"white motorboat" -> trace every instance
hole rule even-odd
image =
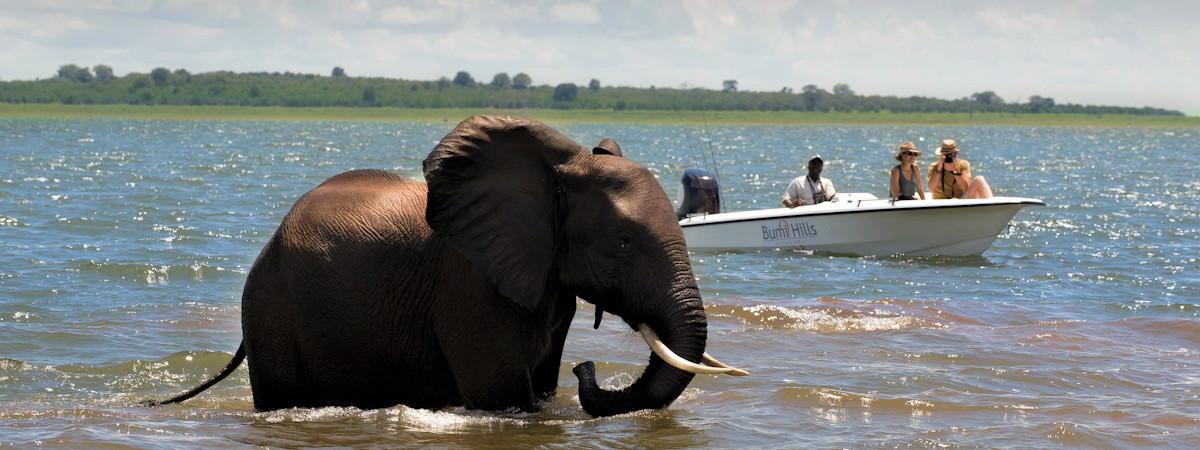
[[[1016,213],[1028,206],[1045,204],[1039,199],[1015,197],[997,197],[982,199],[919,200],[899,201],[880,199],[868,193],[839,193],[835,201],[808,206],[722,213],[710,203],[708,208],[696,208],[695,203],[703,203],[704,193],[693,195],[685,174],[684,207],[692,200],[691,209],[680,208],[681,224],[689,250],[772,249],[801,249],[841,254],[866,255],[906,254],[911,255],[969,256],[982,254],[1005,228]]]

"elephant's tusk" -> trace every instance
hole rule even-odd
[[[667,363],[676,368],[687,372],[699,374],[725,374],[739,376],[749,375],[746,371],[728,366],[720,367],[714,367],[693,363],[677,355],[671,350],[659,339],[654,331],[647,325],[643,323],[638,325],[638,329],[646,342],[652,351]],[[708,360],[717,361],[709,355]]]
[[[735,376],[741,376],[750,375],[747,371],[729,366],[716,359],[716,358],[705,352],[702,356],[702,362],[706,365],[716,367],[734,369],[727,374]]]

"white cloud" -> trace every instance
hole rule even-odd
[[[331,47],[346,50],[353,48],[351,44],[341,32],[334,31],[336,32],[329,32],[324,34],[325,40]]]
[[[287,29],[295,29],[299,28],[308,29],[317,28],[320,20],[307,23],[302,19],[301,12],[297,12],[292,9],[293,4],[284,0],[260,0],[259,7],[267,13],[267,20],[261,20],[263,26],[270,23],[270,19]]]
[[[38,39],[59,39],[78,32],[88,31],[94,27],[84,18],[63,14],[39,14],[27,17],[0,16],[0,34],[24,35]]]
[[[185,14],[192,18],[210,20],[238,20],[242,18],[241,9],[236,2],[196,0],[162,0],[155,5],[156,9],[165,12],[176,12]]]
[[[48,10],[68,10],[80,12],[98,12],[132,14],[144,13],[153,8],[156,0],[98,0],[90,1],[68,0],[13,0],[4,3],[9,7]]]
[[[551,17],[555,19],[570,23],[587,24],[598,23],[600,20],[600,15],[594,6],[581,3],[562,3],[551,6],[550,11]]]
[[[388,24],[411,25],[430,23],[440,19],[440,15],[438,10],[419,10],[401,5],[383,9],[378,16],[379,20]]]
[[[982,23],[993,31],[1010,34],[1026,36],[1053,34],[1058,28],[1058,21],[1044,14],[1022,14],[990,8],[978,12],[977,16]]]
[[[370,3],[365,0],[345,0],[342,4],[343,8],[353,11],[360,12],[369,11],[371,8]]]

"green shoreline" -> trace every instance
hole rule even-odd
[[[455,122],[475,114],[508,114],[524,116],[547,122],[582,122],[672,124],[766,124],[947,125],[1002,125],[1027,126],[1200,128],[1200,117],[1118,115],[977,113],[806,112],[792,111],[732,111],[590,110],[458,108],[452,109],[418,109],[383,107],[374,108],[332,107],[284,107],[141,105],[110,104],[106,105],[23,104],[0,103],[0,118],[115,118],[181,120],[218,120],[425,121],[440,121]]]

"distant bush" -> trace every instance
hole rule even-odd
[[[161,86],[170,80],[171,74],[171,70],[161,67],[152,70],[150,76],[151,79],[156,85]]]
[[[1005,101],[992,91],[982,91],[957,99],[949,100],[915,96],[910,97],[858,95],[845,83],[834,84],[831,92],[809,83],[796,92],[789,88],[768,92],[738,90],[736,80],[725,80],[720,89],[649,87],[600,87],[600,81],[591,79],[584,90],[574,83],[536,86],[530,76],[523,72],[509,78],[507,73],[497,73],[489,83],[478,83],[466,70],[432,81],[347,76],[341,67],[334,67],[330,77],[288,72],[237,73],[225,71],[192,74],[183,69],[156,68],[150,73],[132,73],[115,78],[110,67],[102,64],[89,68],[67,63],[51,78],[33,81],[0,81],[0,102],[22,103],[109,104],[113,103],[269,106],[385,106],[415,108],[545,108],[633,110],[697,110],[895,112],[900,113],[953,112],[1116,114],[1183,116],[1182,112],[1150,107],[1095,106],[1056,102],[1053,98],[1035,95],[1025,103]]]

